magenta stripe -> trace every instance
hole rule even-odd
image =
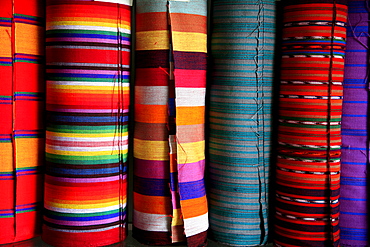
[[[169,161],[163,161],[143,160],[135,158],[134,173],[137,176],[145,178],[165,179],[169,179],[169,172],[170,170],[169,165]]]
[[[121,140],[117,137],[113,139],[115,140],[110,141],[98,142],[91,141],[93,142],[85,141],[80,142],[76,141],[63,141],[52,139],[48,139],[46,140],[46,144],[50,144],[50,147],[58,146],[77,147],[112,147],[113,151],[113,147],[117,147],[120,145],[126,145],[128,144],[128,140]]]
[[[113,75],[117,74],[117,69],[111,70],[84,70],[66,69],[47,69],[46,72],[49,73],[66,73],[85,74],[104,74]],[[124,75],[129,75],[129,72],[127,71],[123,71],[119,72],[122,73]]]
[[[64,109],[58,108],[54,108],[51,110],[62,112],[68,112],[85,113],[117,113],[118,111],[118,109],[68,109],[62,108]],[[128,109],[121,109],[120,113],[128,113]]]
[[[106,43],[116,44],[118,43],[117,40],[106,39],[90,38],[76,38],[62,37],[60,38],[47,38],[47,42],[59,41],[70,42],[89,42]],[[130,41],[121,40],[121,44],[128,45],[130,45]]]
[[[115,175],[117,176],[104,177],[98,178],[68,178],[49,176],[49,180],[50,179],[54,181],[60,182],[77,183],[88,183],[105,182],[118,181],[119,179],[119,175]],[[121,175],[121,179],[126,179],[126,175]],[[48,175],[45,176],[48,177]]]
[[[182,164],[178,164],[178,175],[179,183],[189,182],[202,180],[204,178],[205,160],[201,160],[201,161],[193,163]]]

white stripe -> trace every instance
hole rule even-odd
[[[205,97],[206,89],[204,88],[176,88],[176,106],[204,106],[205,104]]]
[[[120,86],[121,87],[129,87],[129,83],[125,83],[115,82],[114,83],[110,82],[92,82],[74,81],[47,81],[47,84],[50,85],[59,85],[84,86],[103,86],[116,87]]]
[[[184,220],[185,233],[186,237],[194,236],[194,235],[198,234],[207,230],[209,226],[208,217],[208,213],[205,214],[197,217],[196,217],[185,219]]]
[[[170,154],[176,154],[177,152],[176,137],[175,135],[169,135],[169,144]]]
[[[112,27],[99,26],[83,25],[47,25],[46,28],[46,30],[88,30],[101,31],[105,31],[117,33],[117,31],[118,29],[120,33],[123,33],[130,34],[131,32],[132,31],[124,28]],[[100,38],[103,39],[105,38]]]
[[[123,4],[125,5],[132,6],[133,2],[133,0],[96,0],[94,1],[103,2],[107,2],[114,3]]]
[[[134,210],[133,215],[133,225],[138,228],[145,231],[169,232],[171,231],[171,224],[172,218],[169,216],[171,215],[153,214],[145,213]]]
[[[154,105],[167,105],[168,103],[168,86],[136,86],[135,89],[135,104]]]
[[[62,208],[50,206],[45,203],[44,206],[45,208],[50,210],[52,211],[64,213],[92,213],[105,212],[119,209],[120,208],[126,208],[126,203],[122,204],[118,204],[118,200],[116,205],[101,208],[83,209]]]

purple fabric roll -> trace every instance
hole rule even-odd
[[[368,43],[369,39],[368,34],[369,15],[368,1],[364,0],[349,0],[349,9],[347,33],[347,49],[345,63],[344,93],[342,127],[342,162],[341,185],[340,212],[341,246],[360,247],[369,246],[368,235],[368,209],[367,176],[367,167],[369,162],[368,113],[368,68]]]

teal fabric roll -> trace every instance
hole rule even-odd
[[[213,19],[211,52],[213,65],[212,70],[212,82],[210,94],[210,131],[209,150],[210,156],[209,173],[209,194],[210,226],[215,240],[233,246],[252,246],[266,243],[268,235],[268,191],[270,156],[271,109],[273,74],[273,62],[275,27],[275,0],[266,1],[236,0],[231,1],[213,0]]]

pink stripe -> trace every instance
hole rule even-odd
[[[69,112],[86,113],[117,113],[118,111],[118,109],[75,109],[57,108],[53,108],[53,110],[60,112]],[[124,109],[119,112],[123,113],[128,113],[129,110],[128,109]]]
[[[105,182],[118,181],[119,179],[119,175],[115,175],[117,176],[106,177],[96,178],[71,178],[55,177],[48,178],[54,181],[60,182],[79,183],[88,183]],[[121,179],[124,180],[126,179],[126,175],[121,175]]]
[[[59,224],[57,225],[74,226],[90,226],[94,225],[105,224],[115,222],[120,220],[124,220],[125,217],[121,218],[117,216],[117,217],[102,220],[84,221],[69,221],[52,219],[44,216],[45,221],[52,223]]]
[[[46,38],[47,42],[59,41],[70,42],[88,42],[105,43],[109,43],[116,44],[118,43],[117,40],[106,39],[92,38],[76,38],[63,37],[59,38]],[[121,44],[128,45],[130,45],[130,42],[128,41],[121,40]]]
[[[178,165],[178,175],[179,183],[189,182],[194,181],[202,180],[204,178],[205,160],[201,160],[201,161],[195,163],[179,164]]]
[[[206,71],[204,70],[192,70],[180,69],[176,69],[175,68],[174,73],[176,79],[175,81],[176,87],[197,88],[205,88],[206,86]]]
[[[124,145],[128,144],[128,140],[120,140],[119,136],[117,136],[111,141],[91,142],[85,141],[81,142],[75,141],[62,141],[58,140],[46,139],[46,144],[49,144],[53,146],[59,146],[78,147],[111,147],[120,145]]]
[[[180,202],[179,195],[177,191],[171,191],[171,195],[172,195],[171,197],[172,201],[172,205],[173,209],[178,209],[182,206],[180,206]]]
[[[98,70],[100,69],[94,70],[82,70],[64,69],[46,69],[47,73],[67,73],[84,74],[100,74],[115,75],[117,74],[117,70]],[[120,72],[124,75],[129,75],[129,71],[122,71]]]
[[[153,161],[143,160],[135,158],[134,173],[137,176],[145,178],[165,179],[169,179],[169,173],[170,169],[169,165],[169,161]]]

